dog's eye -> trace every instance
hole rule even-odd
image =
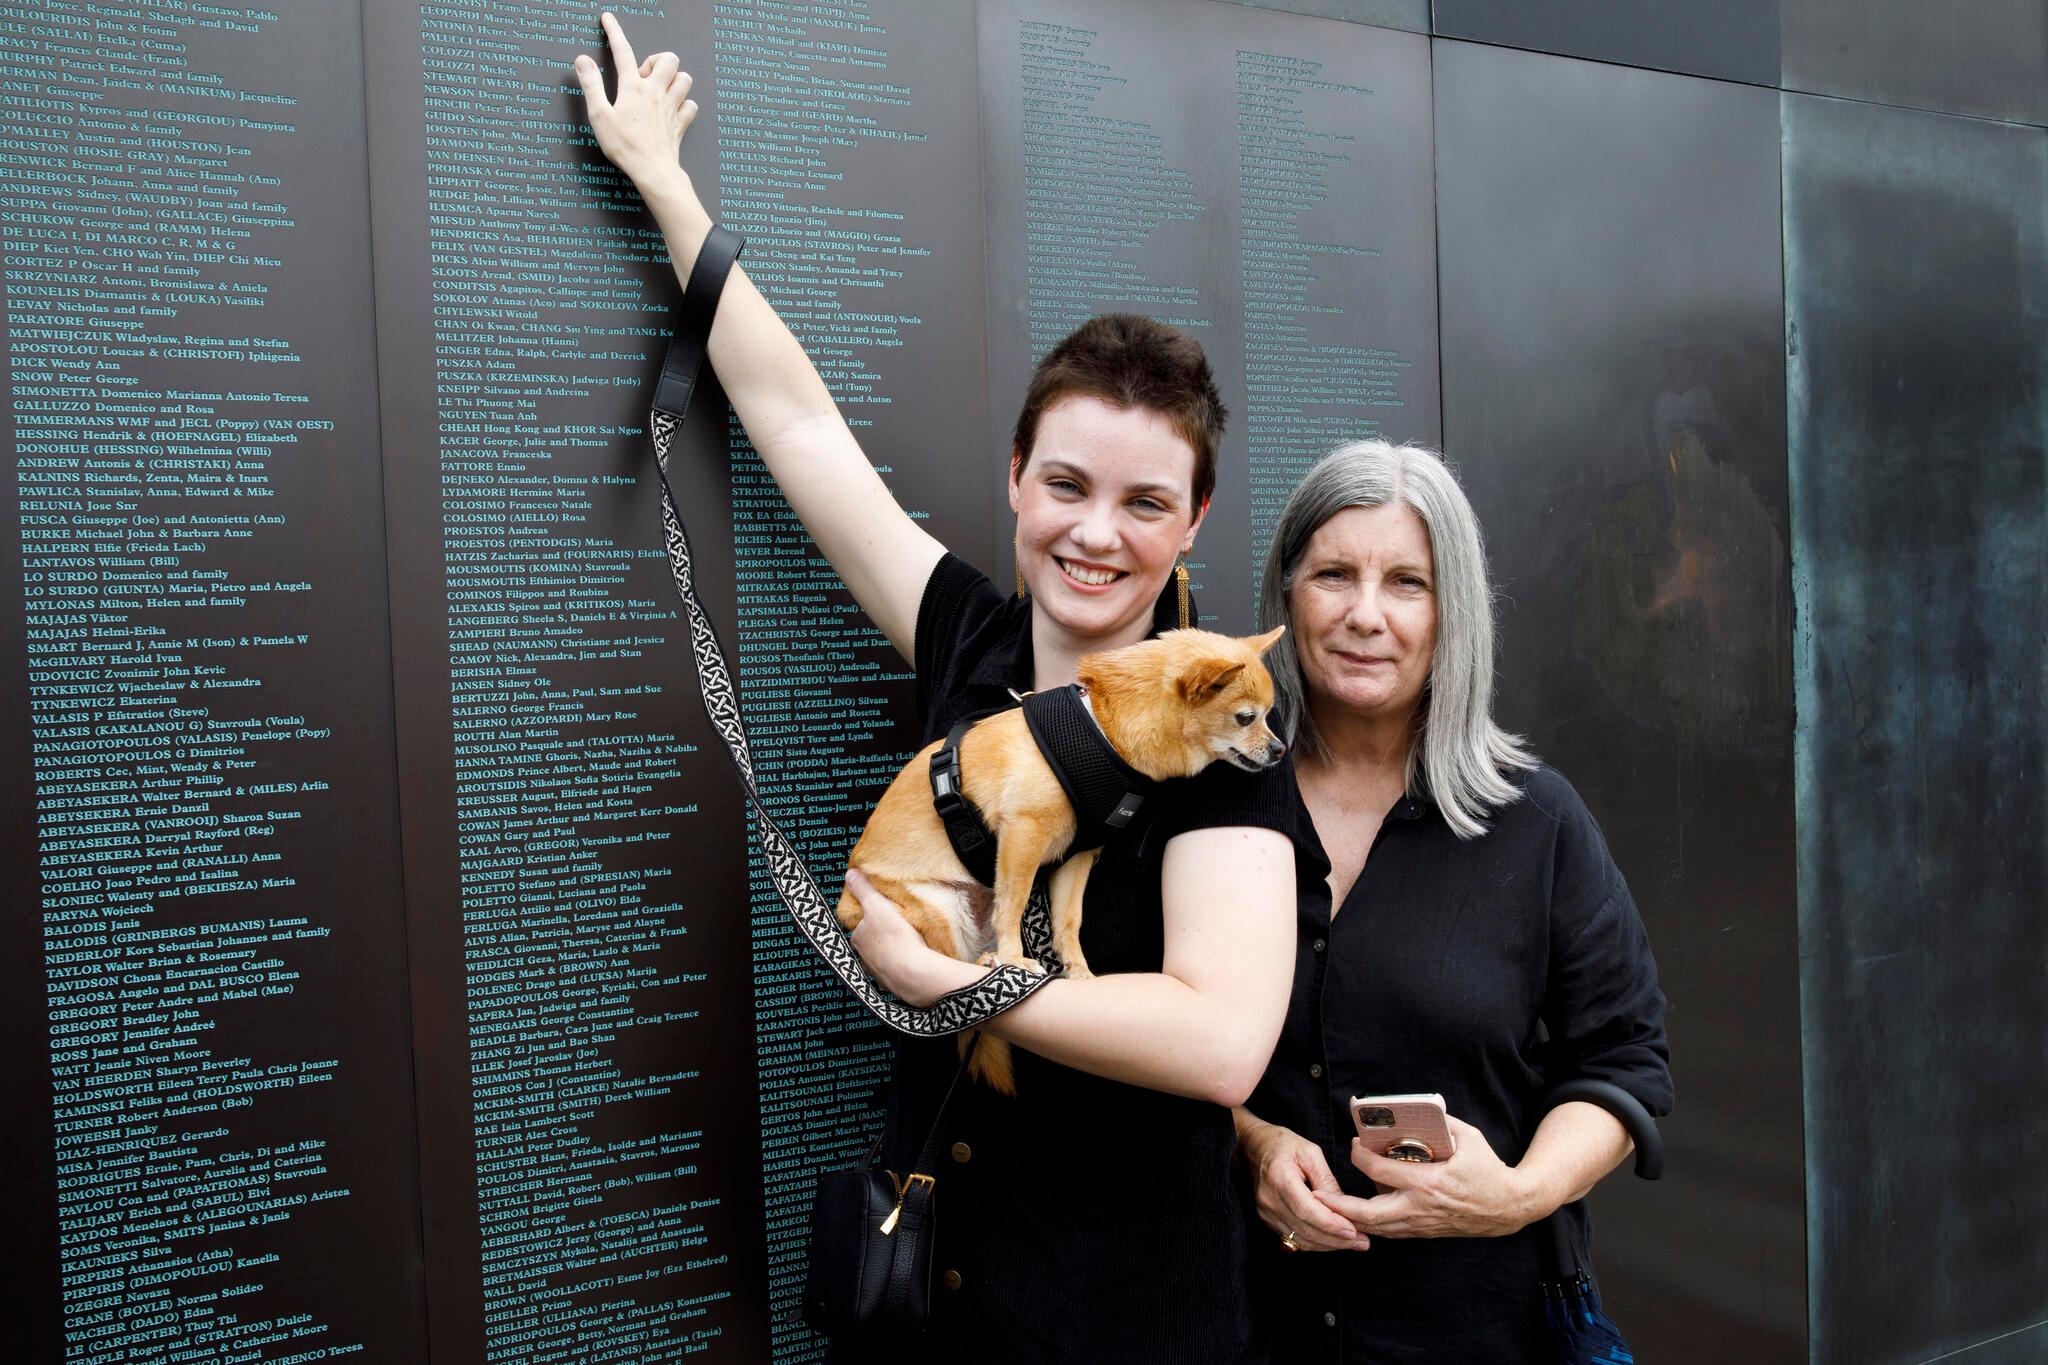
[[[1236,723],[1242,727],[1249,726],[1257,719],[1257,712],[1250,710],[1245,710],[1237,713],[1235,717]]]

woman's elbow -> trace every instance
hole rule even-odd
[[[1247,1103],[1263,1073],[1259,1071],[1232,1070],[1218,1073],[1213,1077],[1210,1084],[1199,1097],[1204,1101],[1227,1108],[1237,1108]]]
[[[1241,1033],[1222,1042],[1200,1099],[1229,1108],[1235,1108],[1245,1104],[1262,1079],[1277,1040],[1277,1031],[1274,1037],[1248,1039]]]

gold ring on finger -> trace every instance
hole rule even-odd
[[[1283,1249],[1289,1252],[1294,1252],[1300,1250],[1296,1237],[1296,1231],[1290,1227],[1281,1237],[1280,1242]]]

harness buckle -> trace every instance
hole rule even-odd
[[[962,789],[961,765],[958,748],[949,741],[934,752],[930,762],[930,780],[935,811],[949,827],[949,834],[963,849],[974,849],[985,841],[977,820],[971,818],[971,811]]]
[[[948,817],[965,809],[961,789],[961,767],[957,749],[949,744],[940,747],[932,756],[930,763],[930,777],[936,811],[943,817]]]

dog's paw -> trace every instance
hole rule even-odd
[[[850,933],[857,929],[864,917],[864,911],[856,904],[840,907],[836,912],[836,918],[843,929]]]
[[[996,954],[991,951],[983,954],[976,960],[976,965],[986,968],[992,968],[998,965]]]
[[[1037,959],[1027,956],[1019,956],[1000,959],[1004,964],[1023,968],[1035,975],[1042,975],[1046,974],[1046,969]]]
[[[1083,980],[1092,979],[1095,975],[1084,961],[1077,957],[1065,965],[1063,973],[1066,979],[1075,980]]]

